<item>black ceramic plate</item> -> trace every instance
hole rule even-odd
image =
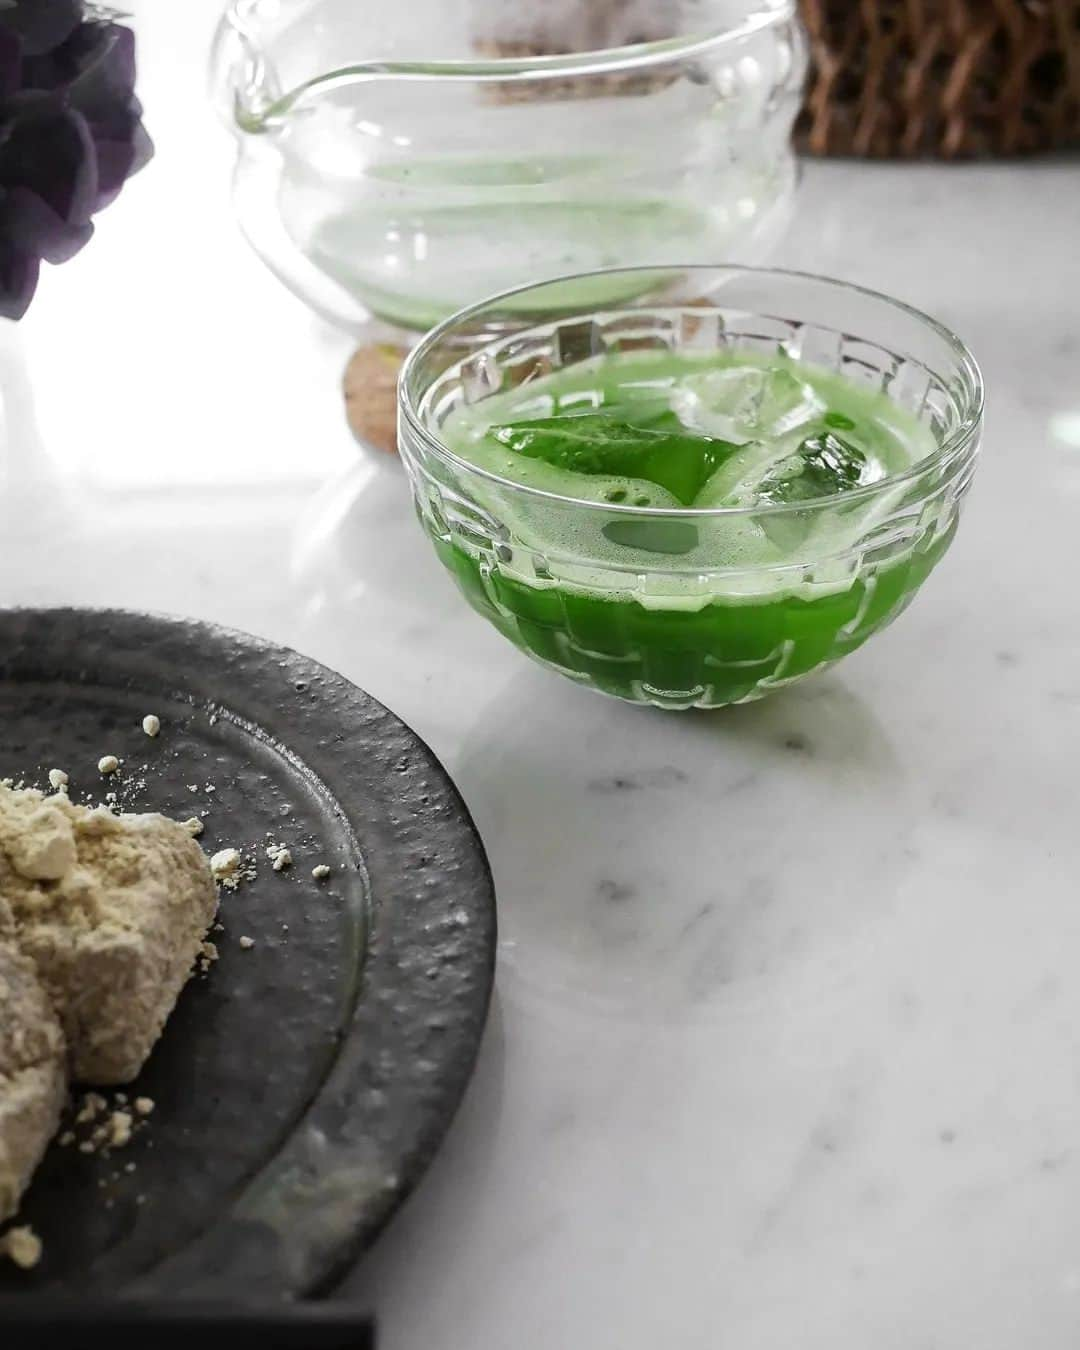
[[[207,625],[112,611],[0,611],[0,774],[45,787],[52,766],[69,773],[72,799],[100,801],[113,790],[124,807],[184,817],[205,813],[207,850],[234,846],[257,859],[257,877],[222,899],[218,963],[191,981],[140,1079],[129,1091],[157,1102],[150,1122],[127,1147],[102,1157],[53,1144],[20,1213],[45,1241],[45,1259],[31,1275],[0,1264],[0,1293],[49,1287],[252,1298],[288,1297],[327,1288],[375,1235],[421,1175],[447,1128],[474,1063],[492,984],[495,926],[493,889],[482,846],[456,790],[426,745],[386,709],[338,675],[292,652]],[[270,840],[290,848],[293,867],[275,873],[264,853]],[[106,753],[123,760],[116,780],[103,780],[96,763]],[[151,711],[162,720],[158,738],[145,736],[140,721]],[[326,882],[311,877],[319,862],[334,869]]]

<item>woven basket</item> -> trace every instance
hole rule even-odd
[[[995,155],[1014,156],[1080,144],[1080,0],[800,0],[811,49],[811,78],[797,133],[799,147],[813,154],[911,158],[929,156],[952,158]]]

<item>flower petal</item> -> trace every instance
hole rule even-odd
[[[18,321],[25,313],[33,297],[37,284],[41,261],[34,255],[19,251],[7,241],[0,237],[0,316]]]
[[[32,56],[55,49],[67,40],[83,19],[83,0],[15,0],[0,7],[0,25],[15,33],[22,41],[27,55]]]
[[[152,155],[154,146],[140,124],[142,107],[134,96],[135,66],[135,39],[132,30],[112,22],[86,22],[57,51],[24,63],[24,79],[37,90],[64,91],[69,105],[85,117],[97,152],[99,186],[93,209],[99,210],[114,199],[129,176],[143,166]]]
[[[133,137],[133,161],[129,176],[139,172],[153,158],[155,151],[154,143],[140,120],[134,128]],[[136,102],[137,116],[141,116],[141,109]]]
[[[94,142],[97,158],[99,185],[94,207],[95,213],[111,203],[119,193],[127,179],[133,171],[135,159],[135,149],[132,141],[99,139],[95,136]]]
[[[98,170],[98,192],[95,205],[95,212],[107,205],[117,196],[126,180],[141,169],[153,157],[153,143],[135,114],[130,114],[123,126],[124,118],[112,117],[108,126],[92,121],[88,123],[97,156]]]
[[[33,191],[69,224],[85,224],[90,220],[98,190],[97,161],[92,137],[85,119],[77,112],[65,106],[58,96],[35,91],[20,93],[7,102],[5,135],[0,141],[0,183],[9,187],[24,186]]]
[[[79,251],[93,235],[92,215],[119,194],[124,182],[153,156],[153,145],[142,124],[142,108],[135,95],[135,37],[131,30],[82,0],[0,0],[0,316],[16,319],[24,314],[36,290],[41,262],[62,263]]]
[[[46,261],[55,264],[67,261],[85,245],[93,234],[93,224],[73,224],[65,220],[34,192],[23,186],[5,191],[0,199],[0,233],[19,253],[35,254]]]
[[[133,94],[135,79],[135,40],[133,31],[116,23],[92,21],[80,25],[61,46],[27,59],[24,64],[24,82],[29,87],[45,89],[78,89],[82,107],[95,104],[100,110],[118,102],[122,104]]]
[[[0,24],[0,99],[17,91],[20,86],[23,50],[21,41],[17,34]]]

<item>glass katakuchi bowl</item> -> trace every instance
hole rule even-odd
[[[749,260],[766,250],[786,219],[797,179],[790,141],[805,74],[805,45],[793,0],[465,0],[420,0],[376,6],[349,0],[231,0],[216,35],[211,72],[217,100],[238,141],[234,202],[250,243],[282,281],[321,315],[356,332],[374,318],[416,334],[487,294],[547,277],[663,262],[664,258]],[[633,284],[626,273],[591,283],[592,302],[625,298],[611,286]],[[537,299],[552,304],[563,297],[550,291]]]
[[[552,670],[622,700],[672,709],[710,708],[753,700],[837,662],[891,622],[910,603],[955,536],[962,501],[973,476],[982,426],[983,388],[977,365],[960,340],[932,319],[886,296],[816,276],[733,267],[672,267],[593,274],[510,292],[464,311],[425,336],[407,358],[399,388],[399,449],[411,480],[419,522],[468,602],[517,647]],[[856,390],[912,430],[920,457],[867,485],[794,501],[700,508],[656,507],[622,485],[599,500],[544,489],[470,461],[461,448],[461,419],[484,420],[486,401],[533,396],[536,416],[551,410],[551,390],[564,376],[587,392],[595,362],[619,353],[696,363],[701,372],[724,363],[796,363],[831,388]],[[573,294],[605,297],[580,306],[567,303]],[[830,412],[831,426],[856,424]]]

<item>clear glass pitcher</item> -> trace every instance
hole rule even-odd
[[[796,182],[790,137],[805,72],[805,48],[793,0],[405,0],[377,6],[356,0],[231,0],[214,41],[213,80],[220,105],[239,138],[234,195],[248,240],[284,282],[325,317],[356,330],[374,317],[406,330],[421,330],[485,295],[533,281],[607,267],[744,260],[764,252],[785,220]],[[623,297],[566,297],[572,304]],[[592,287],[624,284],[594,277]]]

